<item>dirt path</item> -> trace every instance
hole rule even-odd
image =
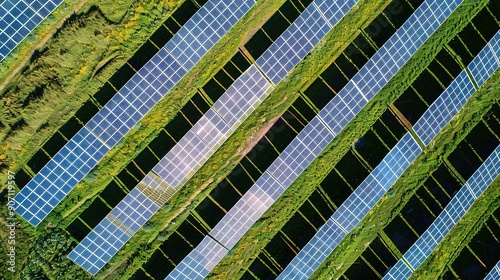
[[[23,59],[16,68],[14,68],[11,72],[0,85],[0,91],[2,91],[6,86],[14,77],[28,62],[31,56],[35,50],[41,48],[55,33],[72,14],[80,10],[87,1],[86,0],[82,0],[73,7],[72,11],[63,18],[57,22],[52,31],[48,34],[37,44],[33,47],[31,52],[23,58]]]

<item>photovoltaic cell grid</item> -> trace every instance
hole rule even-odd
[[[83,179],[104,156],[162,97],[166,95],[185,74],[191,69],[180,63],[182,56],[174,57],[164,47],[122,87],[118,93],[62,148],[23,189],[15,198],[17,207],[16,211],[32,225],[37,226],[79,181]],[[212,24],[219,30],[225,30],[234,22],[251,8],[256,1],[228,0],[220,1],[210,0],[197,13],[206,13],[211,12]],[[206,50],[215,44],[214,38],[219,38],[223,35],[211,35],[212,29],[206,28],[206,22],[196,22],[197,16],[190,20],[190,25],[181,27],[180,34],[169,41],[178,42],[186,39],[187,34],[196,34]],[[35,196],[52,197],[51,202],[40,199]],[[47,178],[56,178],[61,177],[60,181],[43,180]],[[75,145],[85,147],[84,149],[72,149]],[[188,48],[184,50],[187,56],[192,50]],[[220,22],[224,22],[223,27],[217,26]],[[204,32],[196,33],[201,28]],[[67,150],[74,150],[70,155]],[[64,192],[58,192],[62,187]],[[76,170],[80,171],[75,173],[70,172]],[[89,142],[91,146],[84,146]],[[81,166],[83,160],[85,165]]]
[[[425,145],[429,145],[430,142],[442,129],[458,112],[465,104],[470,97],[475,91],[473,83],[465,70],[463,70],[446,90],[429,108],[422,116],[413,127],[415,132]],[[496,57],[493,53],[492,49],[498,52],[500,48],[500,32],[497,32],[487,45],[483,49],[473,60],[468,67],[476,83],[480,86],[497,70],[500,65],[496,59]]]
[[[170,41],[166,44],[165,48],[183,64],[187,69],[191,69],[223,35],[227,33],[236,22],[255,4],[255,0],[234,0],[230,1],[226,0],[224,1],[209,1],[189,20],[184,25],[182,29],[178,31]],[[223,16],[218,16],[220,14]]]
[[[315,1],[307,7],[304,11],[292,24],[270,47],[262,56],[257,59],[256,63],[275,85],[279,83],[319,42],[329,31],[358,1],[353,0],[347,1]]]
[[[76,263],[94,275],[106,264],[131,237],[160,207],[137,189],[133,189],[82,241],[71,251],[68,257]]]
[[[364,217],[394,183],[404,171],[422,151],[415,140],[410,133],[406,133],[403,137],[382,161],[355,190],[320,229],[291,262],[280,275],[277,279],[307,279],[336,247],[343,239]]]
[[[160,206],[167,202],[222,144],[234,130],[265,98],[271,85],[257,68],[253,65],[243,73],[207,112],[179,141],[138,185],[133,191],[134,195],[140,194],[154,203],[154,211],[146,211],[140,207],[134,208],[128,203],[119,203],[101,223],[111,220],[118,224],[123,224],[131,236],[147,221]],[[88,255],[95,256],[98,252],[93,248],[83,246],[73,249],[80,255]],[[115,252],[105,259],[105,263],[113,256]],[[225,111],[220,115],[217,109]],[[223,120],[221,116],[225,116],[228,121]],[[94,265],[99,269],[95,273],[103,266]],[[128,199],[127,195],[124,200]]]
[[[68,142],[40,172],[36,174],[32,180],[16,195],[16,212],[33,225],[38,225],[41,221],[72,189],[96,164],[110,149],[85,127]]]
[[[499,261],[488,274],[484,279],[485,280],[496,280],[500,279],[500,261]]]
[[[63,1],[61,0],[5,0],[0,3],[0,62],[33,30]]]
[[[371,84],[378,83],[380,89],[386,82],[379,82],[380,74],[385,75],[383,81],[388,81],[423,43],[440,25],[461,1],[453,1],[438,3],[434,2],[421,5],[408,21],[417,21],[406,25],[407,30],[400,29],[397,34],[389,39],[390,46],[395,45],[407,49],[401,57],[394,58],[397,54],[397,49],[392,47],[379,51],[378,54],[381,58],[390,51],[395,51],[392,55],[392,59],[397,63],[389,69],[385,68],[366,71],[364,76],[356,75],[346,87],[330,103],[330,104],[319,113],[318,121],[325,121],[330,128],[330,134],[333,138],[354,116],[368,101],[368,98],[372,97],[377,93],[373,91],[365,96],[359,91],[359,85]],[[297,170],[309,164],[312,160],[308,158],[309,150],[306,150],[304,158],[300,159],[299,167],[290,167],[291,170]],[[236,243],[246,230],[241,230],[245,227],[238,225],[238,228],[233,235],[234,239],[230,241],[233,245]],[[245,225],[248,229],[251,225],[246,224],[255,219],[255,212],[242,211],[247,215]],[[286,154],[282,153],[274,163],[278,165],[283,164],[283,159]],[[288,183],[292,180],[283,177],[282,181],[285,188],[289,187]],[[294,150],[293,145],[297,145],[298,142],[294,139],[287,149]],[[430,19],[420,20],[420,23],[416,17],[431,15]],[[408,39],[414,36],[418,37],[418,42],[414,43]],[[445,15],[434,16],[433,12],[442,13]],[[291,172],[291,178],[298,176],[295,172]],[[356,89],[354,94],[350,94],[349,89]],[[378,64],[374,62],[374,65],[386,65],[386,62]],[[235,211],[241,211],[235,204]],[[418,26],[425,22],[424,27]],[[345,116],[338,112],[345,112]],[[224,219],[220,223],[227,223]],[[384,73],[380,70],[388,70]],[[332,115],[338,118],[331,118]],[[232,219],[229,216],[226,220]],[[424,32],[422,36],[419,32]],[[290,164],[295,164],[298,162],[294,162]]]
[[[207,235],[201,242],[177,267],[166,279],[201,279],[205,277],[227,253],[229,251],[223,247]]]
[[[482,194],[491,183],[497,178],[500,173],[500,147],[499,145],[488,158],[484,162],[452,199],[431,225],[417,240],[403,256],[404,261],[399,260],[397,265],[386,274],[384,279],[406,279],[411,275],[411,271],[417,269],[425,260],[455,225],[470,208],[478,196]]]

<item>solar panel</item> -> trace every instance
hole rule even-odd
[[[173,55],[164,47],[147,62],[85,126],[82,130],[59,151],[23,189],[15,198],[17,206],[16,211],[34,226],[38,225],[79,181],[85,177],[113,146],[117,144],[130,129],[137,124],[144,115],[164,96],[172,89],[175,85],[190,69],[192,65],[179,63],[178,52]],[[223,23],[224,27],[216,30],[227,30],[251,8],[256,1],[231,0],[217,1],[211,0],[189,20],[189,24],[182,27],[178,33],[168,42],[179,42],[186,39],[187,34],[196,34],[196,39],[204,43],[206,51],[216,43],[202,38],[212,31],[205,29],[198,34],[198,26],[204,27],[205,22],[197,22],[200,13],[214,12],[211,17],[214,21]],[[73,149],[73,144],[92,143],[81,149]],[[52,201],[45,201],[35,196],[51,196],[57,198]],[[67,174],[71,175],[70,170],[79,170],[77,174],[70,179]],[[187,48],[182,51],[187,55],[194,50]],[[58,191],[63,185],[64,189],[63,196]],[[220,38],[224,33],[217,35],[211,38]],[[57,181],[52,181],[60,176],[63,176]],[[191,62],[200,60],[191,58]],[[187,171],[189,166],[182,169]],[[38,202],[31,205],[30,202]],[[72,151],[69,155],[68,150]],[[95,150],[99,152],[91,152]]]
[[[182,262],[178,264],[172,272],[168,275],[166,279],[203,279],[227,253],[229,251],[211,238],[207,236],[201,242]]]
[[[458,112],[465,104],[470,97],[475,91],[474,86],[467,72],[465,70],[460,73],[440,97],[434,101],[429,108],[415,124],[413,127],[415,132],[425,145],[429,145],[430,142],[442,129]],[[491,45],[494,44],[498,47],[498,41],[500,41],[500,30],[493,38],[473,60],[468,67],[478,85],[482,85],[493,73],[500,65],[496,60],[491,49]]]
[[[487,275],[484,279],[485,280],[496,280],[500,279],[500,260],[492,269]]]
[[[182,29],[166,44],[165,48],[180,62],[188,69],[192,68],[223,35],[227,33],[236,22],[255,4],[255,0],[245,1],[239,0],[237,1],[221,1],[219,4],[218,1],[209,1],[188,21],[184,25]],[[220,14],[223,16],[218,16]]]
[[[32,31],[59,5],[62,3],[62,0],[49,0],[45,1],[39,0],[24,0],[20,1],[10,0],[5,0],[0,3],[0,62]]]
[[[331,218],[340,229],[349,233],[381,198],[389,188],[395,182],[421,151],[421,149],[411,135],[407,133],[380,163],[337,210]],[[419,137],[424,137],[423,142],[427,145],[440,131],[448,121],[458,112],[475,90],[475,88],[464,70],[438,98],[423,115],[436,121],[427,126],[431,132],[419,133],[420,129],[413,126]],[[469,207],[477,196],[471,196],[473,187],[469,186],[455,196],[458,207],[445,212],[447,217],[436,220],[436,224],[432,226],[438,235],[443,229],[451,229],[461,216],[463,211]],[[293,262],[300,263],[305,262],[300,258],[308,258],[309,263],[313,262],[310,256],[299,253],[288,267],[282,273],[279,278],[285,278],[297,273],[296,266],[292,265]],[[399,279],[412,271],[403,263],[394,268],[399,274],[393,279]],[[413,252],[413,257],[417,259],[426,255],[425,251],[420,247]],[[302,250],[311,250],[310,247],[316,247],[317,238],[313,238]],[[478,178],[491,178],[496,175],[482,171]],[[337,241],[338,237],[330,236],[322,242],[332,243]],[[477,188],[485,189],[484,180],[472,184]],[[482,51],[475,60],[480,60],[483,56],[492,55]],[[318,259],[314,266],[318,267],[326,257]],[[489,69],[489,64],[483,62],[483,67]],[[415,261],[407,259],[409,264],[413,266]],[[429,239],[424,242],[431,242],[438,239]],[[318,231],[317,236],[325,229],[323,228]],[[329,255],[333,250],[324,253]],[[487,70],[492,73],[495,71]]]
[[[34,226],[38,225],[72,189],[77,183],[86,176],[109,149],[105,144],[86,128],[84,127],[68,142],[38,174],[16,195],[16,212]]]
[[[438,245],[454,226],[465,214],[470,208],[478,196],[482,194],[487,187],[497,178],[500,173],[500,144],[493,152],[474,173],[468,180],[464,186],[456,193],[452,199],[431,225],[417,240],[403,256],[404,261],[415,270],[419,267]],[[383,279],[406,279],[412,274],[402,269],[391,269]],[[471,191],[476,188],[476,193]]]
[[[160,207],[151,199],[137,189],[133,189],[81,242],[71,251],[68,257],[83,268],[95,275],[118,251]]]
[[[500,53],[500,31],[498,31],[489,42],[473,60],[468,66],[468,70],[469,69],[474,79],[479,86],[483,85],[486,80],[491,76],[496,69],[498,69],[500,62],[497,55]]]
[[[357,1],[352,0],[339,2],[325,1],[317,1],[310,4],[298,18],[285,31],[256,62],[259,67],[266,75],[276,85],[309,53],[338,21],[355,5]]]

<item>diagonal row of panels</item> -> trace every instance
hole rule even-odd
[[[381,49],[346,86],[299,134],[250,189],[210,232],[210,236],[219,242],[228,249],[232,248],[241,237],[299,175],[361,109],[411,56],[420,46],[424,41],[420,34],[432,34],[447,16],[431,17],[422,16],[426,19],[414,24],[405,24]],[[439,11],[444,10],[450,15],[456,5],[446,2],[442,4],[433,2],[420,9],[420,16],[435,10]],[[173,278],[190,276],[193,269],[183,262],[171,273]],[[204,260],[207,256],[202,255],[196,247],[184,260],[194,266],[191,260]],[[408,40],[415,34],[419,39],[415,42]],[[213,250],[218,250],[219,244],[214,242]],[[419,149],[415,142],[413,146]],[[421,22],[426,23],[420,27]],[[364,89],[365,95],[360,89]]]
[[[368,213],[420,153],[422,150],[410,133],[407,133],[396,145],[382,161],[355,190],[331,217],[292,261],[282,273],[283,277],[294,277],[298,275],[302,277],[309,277],[314,271],[347,235]],[[467,71],[463,70],[427,110],[417,122],[415,127],[424,127],[431,122],[434,135],[432,134],[429,143],[458,112],[476,90],[473,85],[471,78],[467,75]],[[485,47],[471,63],[469,69],[476,65],[485,65],[485,69],[481,70],[492,74],[498,67],[498,63],[492,68],[488,62],[495,61],[495,56],[489,56],[491,43],[495,44],[499,37],[498,33]],[[439,125],[429,119],[435,119],[439,120]],[[393,279],[401,279],[401,275]],[[478,64],[482,61],[487,63]],[[304,271],[310,272],[305,275]]]
[[[0,62],[25,38],[58,6],[62,3],[62,0],[24,0],[20,1],[10,0],[0,2]]]
[[[254,5],[256,1],[232,0],[217,1],[210,0],[180,29],[166,45],[151,58],[85,126],[55,155],[15,197],[17,213],[34,226],[38,225],[55,207],[96,165],[112,147],[116,145],[131,128],[136,125],[145,114],[162,98],[168,93],[203,55]],[[212,15],[210,23],[200,15]],[[193,42],[193,47],[183,48],[186,42]],[[200,43],[195,48],[195,42]]]

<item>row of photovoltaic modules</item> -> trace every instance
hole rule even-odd
[[[62,3],[62,0],[8,0],[0,2],[0,62],[32,31],[59,5]]]
[[[81,243],[70,253],[69,257],[94,275],[138,229],[148,220],[159,207],[168,201],[246,118],[266,97],[272,85],[267,81],[265,75],[276,85],[300,62],[356,2],[347,0],[345,4],[331,4],[327,6],[325,1],[317,1],[309,6],[260,58],[244,73],[228,89],[205,114],[146,176],[131,193],[127,195]],[[147,199],[150,209],[155,210],[145,212],[129,202],[139,200],[138,196],[142,199]],[[317,10],[316,6],[323,7],[322,14]],[[112,238],[111,232],[115,232],[118,235]],[[328,22],[324,20],[327,14],[330,18]]]
[[[153,58],[140,69],[98,113],[54,156],[16,196],[16,210],[22,217],[36,227],[74,187],[87,175],[112,147],[116,145],[130,129],[136,125],[140,120],[162,97],[166,95],[191,68],[193,64],[199,60],[255,3],[255,1],[235,0],[218,1],[212,0],[205,4]]]
[[[308,243],[291,262],[280,275],[279,279],[292,278],[308,278],[345,237],[368,213],[422,151],[411,134],[407,133],[396,145],[381,162],[355,190],[323,226],[319,230]],[[427,146],[444,127],[458,112],[476,90],[466,70],[463,70],[431,106],[426,111],[414,126],[415,133],[423,142]],[[494,37],[484,48],[469,65],[468,69],[479,87],[499,68],[498,57],[500,53],[500,33],[497,33]],[[468,201],[472,203],[476,196],[469,195]],[[404,274],[398,274],[394,279],[403,279]],[[477,176],[489,176],[487,173]],[[498,159],[494,164],[499,165]],[[490,184],[485,184],[484,188]]]
[[[488,274],[484,279],[485,280],[496,280],[500,279],[500,261],[499,261]]]
[[[420,266],[471,206],[478,196],[479,197],[500,173],[500,145],[472,176],[458,192],[426,231],[418,239],[388,273],[384,279],[406,279]],[[436,130],[442,128],[443,120],[447,122],[450,118],[448,114],[456,114],[474,91],[470,80],[464,70],[440,98],[433,103],[429,109],[417,123],[420,131],[414,130],[418,133],[429,133],[432,137]],[[471,63],[468,68],[477,84],[481,86],[500,66],[500,30]]]
[[[248,191],[222,219],[202,241],[169,275],[167,279],[186,278],[194,279],[206,276],[209,272],[228,252],[257,220],[279,197],[345,126],[392,77],[408,60],[413,54],[458,5],[459,1],[426,1],[396,33],[351,80],[320,112],[297,136]],[[390,164],[404,159],[407,166],[421,150],[411,135],[407,135],[391,156]],[[395,179],[389,168],[381,168],[377,174],[373,174],[373,180],[382,182]],[[307,273],[307,267],[296,267],[300,271],[294,275],[288,275],[290,279],[299,278],[304,268]],[[356,199],[354,205],[364,205],[363,198],[368,200],[369,194],[363,194],[364,196]],[[347,223],[342,230],[347,230],[355,225],[349,224],[352,219],[346,219],[341,222]]]

